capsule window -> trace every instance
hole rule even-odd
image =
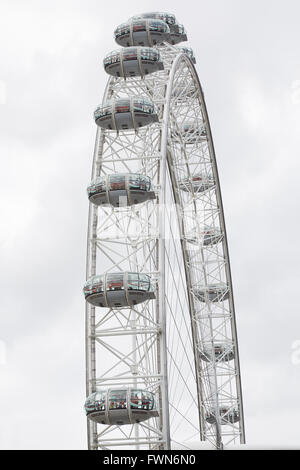
[[[107,290],[112,291],[123,290],[124,288],[123,275],[122,273],[120,274],[108,274],[107,277],[107,287],[106,285]]]
[[[131,390],[131,402],[130,404],[132,409],[138,409],[141,405],[142,394],[140,390]]]
[[[105,66],[120,62],[120,55],[119,51],[114,51],[109,54],[109,55],[104,58],[104,66]]]
[[[139,181],[139,186],[141,190],[148,191],[150,190],[151,184],[149,178],[145,178],[147,177],[140,176]]]
[[[121,62],[120,61],[120,56],[119,52],[117,52],[110,56],[110,61],[112,64],[117,63]]]
[[[154,108],[153,104],[145,100],[134,100],[134,110],[137,112],[141,112],[145,113],[150,114],[153,112]]]
[[[131,273],[128,273],[128,289],[131,290],[150,291],[151,284],[150,283],[150,279],[147,275]]]
[[[117,38],[123,35],[129,34],[130,32],[130,25],[127,23],[121,25],[116,29],[115,33],[115,37]]]
[[[125,390],[114,390],[109,392],[109,410],[118,409],[126,409],[127,407],[127,391]]]
[[[103,108],[100,107],[96,109],[95,114],[96,115],[99,117],[109,115],[112,113],[112,108],[111,104],[106,104]]]
[[[153,112],[153,108],[154,109],[152,104],[145,102],[144,105],[144,112],[149,113],[147,114],[151,114]]]
[[[110,189],[113,190],[125,190],[126,188],[126,182],[125,175],[112,175],[110,178]]]
[[[106,181],[105,179],[101,179],[101,180],[98,181],[100,182],[95,183],[94,187],[96,192],[105,192],[106,190]]]
[[[168,31],[168,27],[166,23],[160,20],[155,20],[151,21],[150,19],[149,25],[149,29],[152,31],[162,32],[166,32]]]
[[[159,57],[158,53],[156,51],[152,50],[151,50],[149,55],[151,60],[156,61],[158,61]]]
[[[121,30],[122,34],[129,34],[130,32],[130,26],[129,24],[125,24],[125,26],[124,24]]]
[[[164,32],[164,28],[165,29],[163,24],[156,21],[153,21],[150,26],[150,29],[156,31],[160,32]]]
[[[95,407],[95,394],[91,394],[93,395],[89,396],[85,403],[85,408],[86,412],[90,412],[94,411]]]
[[[141,59],[144,60],[155,60],[154,55],[150,49],[142,48],[141,49]]]
[[[88,189],[88,193],[91,195],[92,194],[103,192],[107,191],[106,190],[106,180],[103,178],[97,178],[97,179],[91,182],[91,184]]]
[[[103,292],[103,277],[97,276],[99,277],[94,278],[92,284],[92,293],[96,293]]]
[[[96,119],[103,115],[103,108],[102,110],[99,106],[95,111],[94,114],[95,119]]]
[[[123,113],[130,112],[130,101],[128,100],[118,100],[118,101],[115,107],[115,112],[118,113]]]
[[[135,175],[133,175],[129,177],[129,188],[132,189],[137,189],[135,190],[141,189],[140,186],[139,181],[139,177]]]
[[[94,405],[96,410],[99,411],[105,411],[106,407],[106,392],[97,392],[95,396],[95,403]]]
[[[134,48],[126,49],[123,52],[123,59],[126,60],[136,60],[137,58],[137,49],[136,47],[132,47]]]
[[[148,276],[140,274],[139,277],[139,290],[148,291],[150,290],[150,278]]]
[[[84,293],[86,296],[94,293],[103,292],[103,276],[96,276],[91,279],[87,281],[84,287]]]
[[[145,13],[141,15],[137,15],[131,18],[134,20],[137,20],[141,18],[149,19],[153,19],[156,18],[161,20],[171,25],[176,23],[176,20],[174,15],[166,13],[154,12],[150,12],[152,13]]]
[[[148,392],[139,390],[131,390],[131,408],[133,409],[146,410],[152,410],[154,406],[154,398],[152,394]]]
[[[139,278],[138,274],[130,274],[129,272],[128,277],[128,290],[139,290]]]
[[[134,107],[134,111],[139,112],[144,112],[145,110],[144,111],[143,101],[141,100],[134,100],[134,104],[133,102]]]
[[[144,31],[146,31],[146,23],[145,21],[142,21],[138,22],[134,22],[133,25],[133,32]]]

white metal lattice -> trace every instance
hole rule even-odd
[[[164,449],[179,446],[188,449],[191,441],[207,440],[218,449],[231,442],[244,442],[244,428],[238,350],[230,269],[224,217],[214,148],[204,98],[195,69],[190,59],[178,47],[164,44],[159,50],[164,62],[164,70],[139,78],[110,78],[103,100],[127,96],[148,97],[155,103],[160,122],[139,129],[122,131],[97,130],[92,177],[117,173],[137,173],[151,177],[156,198],[138,205],[115,207],[100,207],[90,204],[89,213],[87,263],[87,278],[100,273],[129,271],[150,274],[155,287],[155,298],[133,307],[119,308],[96,308],[86,303],[86,328],[87,396],[99,388],[141,386],[155,393],[158,401],[159,416],[137,424],[119,426],[115,425],[99,426],[88,420],[88,442],[91,449],[125,448],[132,445],[139,449]],[[219,355],[212,353],[220,343],[224,348]],[[211,234],[215,237],[212,244],[205,241]],[[223,360],[233,353],[234,360]],[[239,421],[234,422],[235,413],[239,414]]]

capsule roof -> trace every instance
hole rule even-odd
[[[149,13],[144,13],[137,15],[134,16],[129,19],[129,21],[134,20],[143,19],[147,19],[151,18],[155,19],[159,19],[165,22],[170,26],[176,24],[176,19],[174,14],[172,14],[164,12],[151,12]]]
[[[131,17],[130,21],[145,19],[158,19],[164,22],[169,26],[170,30],[170,41],[172,44],[176,44],[182,41],[187,41],[186,33],[183,25],[179,24],[178,23],[174,15],[169,13],[163,12],[151,12],[149,13],[145,13]]]

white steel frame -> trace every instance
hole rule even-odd
[[[118,132],[98,129],[93,160],[92,178],[113,173],[140,173],[151,177],[157,199],[129,207],[97,207],[90,203],[89,212],[86,276],[124,271],[143,272],[152,276],[156,298],[135,306],[118,309],[94,307],[86,302],[86,396],[101,388],[136,387],[145,388],[155,393],[157,398],[159,417],[138,424],[122,426],[97,425],[88,420],[88,449],[124,448],[131,446],[141,449],[189,448],[191,440],[208,440],[216,449],[233,442],[245,442],[240,370],[233,296],[226,232],[218,174],[212,137],[203,94],[196,71],[190,59],[178,47],[165,44],[159,48],[164,64],[164,70],[141,78],[109,78],[103,100],[127,96],[148,97],[155,103],[160,122],[142,128]],[[200,351],[221,342],[234,348],[235,360],[227,362],[213,355],[209,362],[201,360]],[[203,303],[197,296],[197,290],[212,284],[223,284],[228,290],[228,301],[210,302],[207,292]],[[206,225],[222,232],[220,244],[204,246],[202,233]],[[219,409],[225,406],[239,410],[240,422],[221,424]],[[199,174],[213,177],[213,187],[205,191],[196,190],[189,181]],[[196,121],[206,127],[206,138],[196,133],[186,136],[181,125]],[[210,411],[216,416],[215,424],[209,424],[205,418]],[[182,181],[187,181],[187,190],[182,190]],[[191,233],[195,241],[190,244]]]

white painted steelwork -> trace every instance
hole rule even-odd
[[[126,448],[133,445],[138,449],[169,449],[177,446],[189,448],[190,442],[205,440],[218,449],[232,442],[245,442],[242,396],[234,304],[225,223],[215,153],[204,97],[192,59],[179,47],[165,43],[158,48],[165,69],[142,77],[110,77],[102,102],[117,100],[125,96],[148,99],[155,107],[158,120],[140,128],[116,129],[98,128],[93,162],[92,179],[109,177],[118,173],[140,175],[150,178],[155,197],[137,204],[97,205],[90,202],[89,212],[87,258],[87,280],[96,275],[125,272],[142,273],[151,278],[154,296],[138,304],[115,307],[98,308],[86,302],[86,370],[87,396],[104,389],[142,389],[152,393],[156,400],[158,415],[139,423],[102,425],[88,419],[88,445],[90,449]],[[187,140],[185,123],[198,123],[192,139]],[[226,351],[222,345],[231,345]],[[220,354],[212,353],[220,348]]]

